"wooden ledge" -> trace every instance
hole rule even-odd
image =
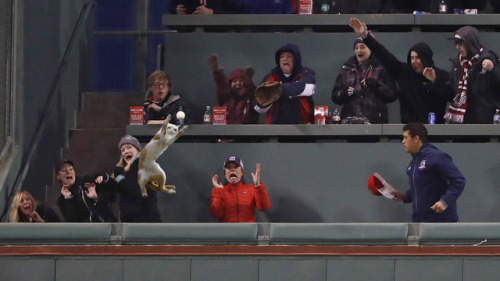
[[[281,245],[277,246],[244,246],[234,245],[214,246],[150,245],[146,246],[112,245],[98,246],[88,245],[86,246],[0,246],[0,256],[122,256],[286,256],[407,256],[500,256],[500,246],[311,246],[287,246]]]

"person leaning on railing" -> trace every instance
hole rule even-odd
[[[27,191],[19,191],[14,197],[10,209],[9,222],[60,222],[60,220],[56,213],[50,207],[44,206],[38,203],[31,194]]]

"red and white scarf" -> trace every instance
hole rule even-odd
[[[469,76],[469,71],[472,67],[477,61],[481,55],[483,51],[483,47],[482,46],[478,53],[469,60],[466,59],[459,55],[459,59],[461,67],[461,70],[459,78],[457,94],[449,106],[444,118],[452,123],[463,123],[464,116],[467,108],[467,83]]]

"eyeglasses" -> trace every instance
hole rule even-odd
[[[166,83],[156,83],[151,85],[154,87],[159,88],[163,86],[164,87],[168,87],[168,84]]]

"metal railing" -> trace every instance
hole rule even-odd
[[[20,190],[22,185],[31,166],[31,163],[38,149],[40,141],[48,125],[49,114],[57,98],[61,93],[60,88],[65,74],[69,66],[68,63],[71,54],[77,41],[81,35],[88,17],[93,8],[97,4],[93,1],[89,1],[83,5],[74,26],[69,40],[66,46],[61,60],[58,66],[56,74],[49,89],[49,93],[45,103],[42,108],[41,115],[35,127],[36,130],[28,146],[29,151],[25,155],[21,161],[21,169],[17,174],[12,188],[7,193],[7,199],[1,215],[0,220],[3,220],[7,213],[9,208],[8,203],[18,190]]]

